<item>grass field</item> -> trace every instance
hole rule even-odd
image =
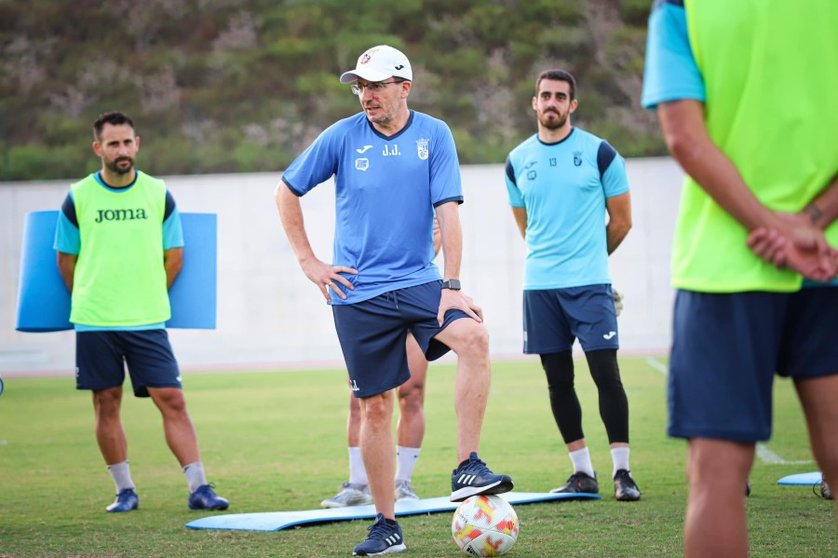
[[[123,411],[133,475],[140,497],[140,511],[127,514],[105,514],[104,507],[112,501],[114,489],[95,444],[90,394],[75,391],[72,378],[5,378],[6,390],[0,399],[0,556],[154,557],[227,556],[329,557],[351,555],[352,546],[364,538],[368,521],[354,521],[275,532],[194,531],[183,526],[206,513],[187,510],[185,480],[164,442],[158,413],[149,401],[126,397]],[[332,495],[346,476],[345,422],[347,393],[342,369],[313,371],[194,373],[185,375],[187,402],[199,435],[204,463],[218,493],[230,499],[232,513],[316,508],[322,498]],[[632,357],[620,359],[631,408],[633,474],[644,493],[640,503],[615,502],[606,479],[602,500],[517,506],[522,530],[510,557],[678,556],[681,552],[683,512],[686,494],[683,469],[685,444],[665,437],[665,381],[661,358]],[[792,557],[838,556],[833,504],[814,495],[810,487],[779,487],[775,481],[783,475],[814,470],[799,407],[790,384],[784,380],[775,389],[775,434],[754,467],[748,509],[753,556]],[[519,491],[546,491],[563,483],[571,468],[551,415],[543,375],[535,359],[496,364],[480,453],[494,470],[511,474]],[[422,497],[443,496],[450,492],[450,473],[455,464],[452,394],[454,374],[452,365],[431,365],[426,406],[428,426],[422,454],[414,476],[414,486]],[[450,538],[450,513],[402,518],[408,557],[463,557]],[[600,477],[608,479],[611,467],[606,438],[597,413],[595,389],[582,360],[577,384],[585,413],[585,430]]]

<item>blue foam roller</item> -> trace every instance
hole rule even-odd
[[[217,215],[208,213],[181,213],[184,237],[184,246],[183,267],[169,292],[172,317],[166,324],[166,328],[197,329],[216,329],[217,295]]]
[[[69,322],[70,308],[70,296],[57,268],[56,255],[53,246],[58,210],[32,212],[27,214],[24,226],[18,299],[18,309],[16,329],[23,332],[48,332],[72,329],[73,325]],[[181,213],[185,246],[183,267],[169,294],[172,316],[165,326],[170,328],[211,329],[216,328],[217,290],[217,259],[216,255],[217,233],[216,214]]]
[[[777,481],[778,484],[783,485],[814,485],[820,483],[822,479],[822,473],[817,471],[815,472],[801,473],[789,475],[781,478]]]
[[[296,526],[309,525],[321,523],[375,518],[376,512],[374,505],[364,505],[339,508],[291,511],[245,513],[212,515],[189,522],[185,526],[191,529],[241,530],[258,531],[277,531]],[[451,502],[448,496],[395,503],[395,517],[455,511],[460,502]],[[511,504],[517,505],[564,500],[594,500],[602,498],[597,494],[583,493],[535,493],[509,492],[498,495]]]
[[[25,332],[46,332],[66,330],[74,328],[69,321],[70,311],[70,296],[58,269],[53,243],[58,215],[58,210],[29,212],[25,217],[21,255],[20,277],[18,295],[17,330]]]

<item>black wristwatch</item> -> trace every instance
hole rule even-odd
[[[444,289],[454,290],[458,291],[461,290],[461,285],[459,279],[449,279],[442,282],[441,288]]]

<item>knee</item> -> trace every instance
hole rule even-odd
[[[468,329],[463,336],[457,351],[458,356],[465,356],[475,358],[488,358],[489,348],[489,334],[487,329],[482,325],[475,322]]]
[[[408,385],[403,386],[398,390],[399,400],[399,406],[402,415],[409,414],[415,414],[421,411],[423,407],[424,395],[424,384],[417,382],[412,382]]]
[[[546,354],[540,355],[542,365],[547,381],[548,390],[552,393],[560,393],[574,390],[574,366],[570,350],[565,352]]]
[[[158,407],[163,414],[168,416],[173,415],[179,415],[186,414],[186,405],[183,393],[180,389],[172,388],[167,388],[158,392],[154,397],[156,403]]]
[[[603,350],[590,352],[586,355],[590,371],[593,379],[597,387],[600,391],[607,390],[623,390],[618,364],[616,356],[616,350]]]
[[[350,395],[349,416],[349,421],[359,423],[362,416],[360,400],[355,397]]]
[[[689,445],[687,468],[687,474],[691,486],[707,487],[724,485],[725,478],[737,486],[744,484],[748,477],[753,461],[755,448],[753,444],[740,443],[720,440],[700,439],[691,439]]]
[[[389,391],[384,393],[361,399],[361,407],[364,426],[377,427],[385,425],[389,428],[392,415],[392,401]]]
[[[115,388],[111,389],[93,391],[93,402],[95,411],[98,418],[103,419],[113,418],[119,415],[121,404],[121,397],[122,393],[120,388]]]

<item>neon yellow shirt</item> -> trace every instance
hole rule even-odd
[[[834,94],[838,89],[838,2],[834,0],[813,0],[803,3],[784,0],[686,0],[685,7],[690,47],[706,87],[706,123],[711,139],[731,159],[757,198],[771,210],[797,213],[825,188],[838,171],[838,143],[834,136],[838,126],[838,110]],[[679,288],[707,292],[736,292],[757,290],[787,292],[799,290],[802,280],[800,274],[778,269],[754,255],[746,246],[747,231],[708,196],[692,179],[688,178],[683,192],[673,251],[673,284]],[[838,225],[834,224],[826,231],[828,242],[838,247]],[[806,41],[794,40],[805,35]]]

